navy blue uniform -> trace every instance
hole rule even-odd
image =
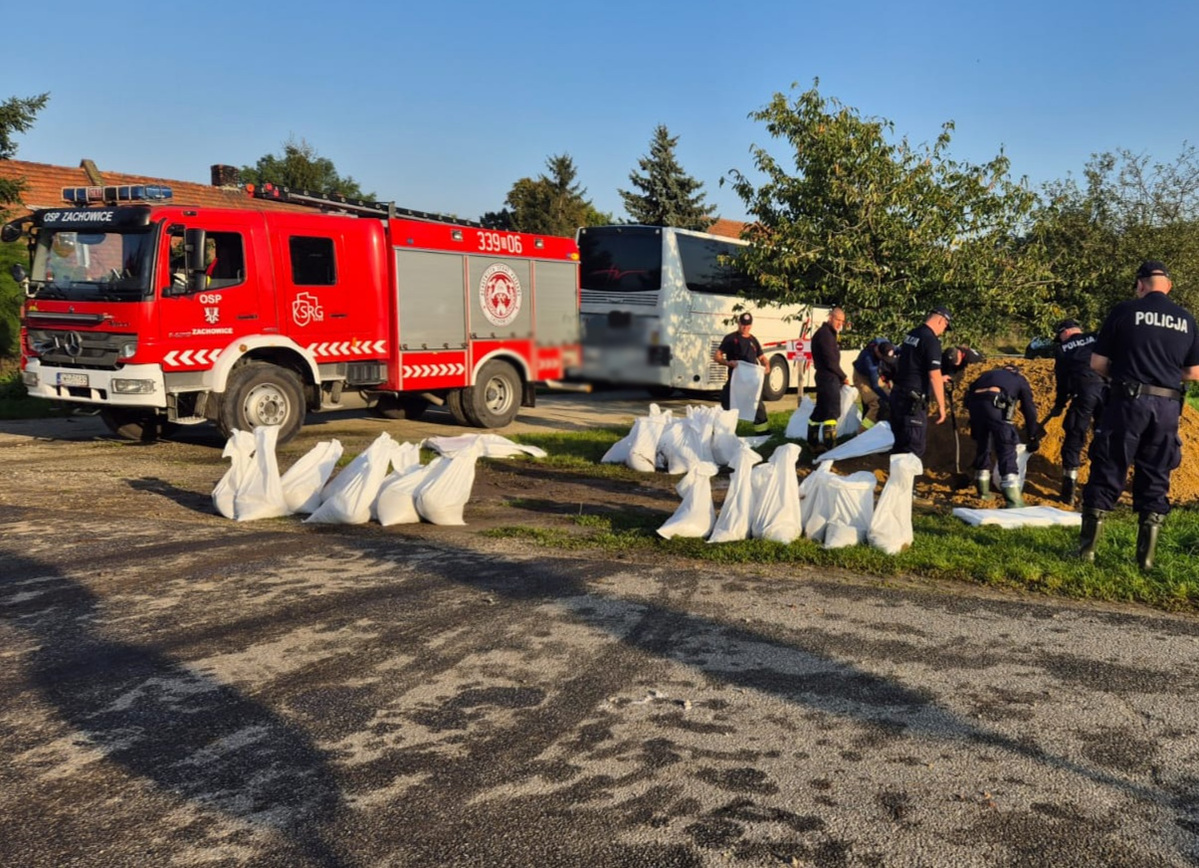
[[[840,365],[840,352],[837,340],[837,331],[827,321],[814,332],[812,339],[812,359],[815,372],[816,403],[810,419],[813,424],[829,421],[835,422],[841,417],[840,392],[846,376]]]
[[[863,422],[872,425],[877,422],[890,419],[889,404],[889,396],[880,383],[880,378],[890,379],[894,372],[894,351],[890,343],[883,338],[874,338],[860,352],[853,363],[853,384],[858,390],[863,408]],[[890,355],[883,355],[879,347],[886,347]]]
[[[752,335],[743,338],[739,332],[733,332],[726,335],[720,344],[719,351],[724,355],[725,359],[757,365],[763,353],[761,345],[757,338]],[[721,391],[721,407],[726,410],[730,409],[730,383],[727,379]],[[759,425],[767,423],[768,419],[764,404],[760,399],[755,416],[754,423]],[[728,369],[728,373],[731,380],[732,370]]]
[[[1111,510],[1124,488],[1129,464],[1134,465],[1133,508],[1143,516],[1154,513],[1163,516],[1169,513],[1168,497],[1170,474],[1181,462],[1181,445],[1177,433],[1181,404],[1181,369],[1199,365],[1199,331],[1192,315],[1161,292],[1148,292],[1141,298],[1120,303],[1107,315],[1092,352],[1110,359],[1111,390],[1091,447],[1091,473],[1083,495],[1084,508],[1103,511]]]
[[[1035,405],[1028,380],[1017,372],[1002,368],[996,368],[981,375],[968,386],[965,403],[970,416],[971,435],[975,443],[976,451],[973,467],[976,472],[989,469],[993,451],[997,460],[1000,476],[1008,485],[1014,484],[1018,471],[1016,448],[1019,440],[1013,421],[1015,410],[1018,406],[1025,424],[1027,438],[1031,440],[1038,436]]]
[[[931,372],[941,372],[942,350],[939,338],[927,324],[922,324],[908,333],[897,350],[898,362],[890,397],[891,423],[895,440],[892,454],[911,453],[923,458],[927,443],[928,399],[931,390],[930,377]]]
[[[1097,337],[1095,333],[1080,333],[1069,338],[1058,347],[1055,353],[1055,368],[1056,390],[1054,410],[1059,412],[1068,406],[1063,423],[1064,439],[1061,451],[1061,460],[1064,472],[1081,468],[1082,451],[1091,428],[1099,422],[1106,396],[1107,381],[1091,368],[1090,363]]]

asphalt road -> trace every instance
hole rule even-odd
[[[0,426],[0,864],[17,866],[316,865],[343,866],[1184,866],[1199,863],[1199,621],[1135,609],[1066,604],[922,582],[878,581],[812,570],[707,566],[685,561],[568,554],[481,535],[468,527],[315,527],[292,519],[236,524],[214,515],[208,498],[219,459],[211,436],[147,447],[117,443],[77,419]],[[548,430],[645,410],[639,397],[560,396],[573,410],[543,405],[520,422]],[[348,415],[312,424],[302,436],[314,438],[372,423]]]

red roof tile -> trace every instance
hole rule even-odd
[[[722,218],[718,218],[706,231],[710,234],[734,238],[741,238],[743,230],[750,224],[744,222],[731,220]]]
[[[20,197],[24,210],[19,205],[9,206],[10,217],[19,216],[33,209],[65,206],[61,191],[64,187],[92,185],[84,167],[67,167],[13,160],[0,160],[0,178],[7,180],[23,180],[25,185]],[[252,198],[240,187],[220,187],[192,182],[147,177],[143,175],[101,171],[103,185],[127,185],[150,184],[166,185],[173,189],[173,204],[235,208],[266,211],[312,212],[309,207]]]

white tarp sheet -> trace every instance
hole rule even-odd
[[[1010,509],[982,509],[956,508],[952,510],[952,515],[972,525],[996,525],[1005,528],[1052,526],[1081,526],[1081,514],[1047,506],[1036,506]]]

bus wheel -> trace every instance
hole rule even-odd
[[[675,388],[671,386],[661,385],[652,385],[645,388],[650,397],[661,400],[669,398],[675,393]]]
[[[284,444],[293,438],[301,428],[305,414],[302,385],[297,374],[292,370],[261,361],[254,361],[236,368],[231,372],[221,406],[218,426],[227,438],[234,429],[249,431],[261,425],[278,425],[279,429],[277,444]]]
[[[160,421],[156,413],[144,411],[119,408],[103,408],[100,413],[101,419],[111,432],[122,439],[147,443],[157,441],[160,431]]]
[[[774,356],[770,359],[769,368],[766,374],[762,397],[766,401],[776,401],[784,398],[789,386],[789,370],[787,360],[782,356]]]
[[[521,396],[521,380],[514,368],[508,363],[494,358],[483,365],[477,378],[476,385],[463,390],[463,408],[467,416],[478,428],[503,428],[514,420],[519,411]]]
[[[373,412],[380,417],[393,420],[418,420],[423,416],[429,405],[428,399],[417,396],[398,396],[387,394],[381,394],[373,408]]]
[[[476,425],[468,418],[464,405],[464,389],[454,389],[449,391],[446,397],[446,406],[454,420],[460,426],[472,427]]]

